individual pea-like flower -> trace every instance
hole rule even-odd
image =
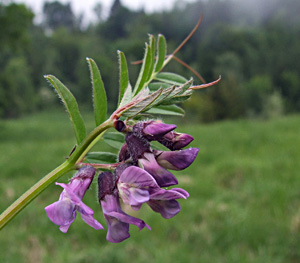
[[[175,188],[168,190],[163,189],[158,185],[156,181],[151,174],[140,168],[135,166],[130,166],[123,171],[119,177],[117,185],[118,191],[119,189],[119,194],[125,204],[130,205],[133,209],[138,210],[143,203],[147,203],[151,207],[153,211],[160,213],[164,218],[170,218],[176,215],[181,210],[179,203],[175,200],[182,198],[186,199],[189,195],[186,191],[180,188]]]
[[[143,135],[147,140],[151,141],[156,140],[162,137],[172,131],[176,128],[176,125],[172,124],[166,124],[161,121],[144,121],[146,122],[141,122],[137,124],[133,127],[133,132],[139,133]]]
[[[149,226],[142,220],[131,216],[122,211],[120,204],[118,191],[112,188],[112,184],[106,182],[110,182],[114,175],[110,172],[104,172],[99,175],[98,181],[99,185],[99,200],[101,204],[104,216],[108,226],[107,240],[114,243],[118,243],[130,237],[129,230],[129,225],[132,224],[137,226],[140,230],[146,227],[151,230],[150,226]],[[100,190],[101,187],[105,189],[100,191]]]
[[[174,170],[182,170],[188,167],[192,164],[196,157],[200,149],[196,148],[190,148],[186,149],[177,151],[154,151],[154,155],[155,155],[157,163],[164,168]]]
[[[183,133],[179,133],[172,131],[159,138],[158,141],[159,142],[172,151],[177,150],[179,150],[185,147],[194,140],[194,139],[191,135]]]
[[[47,214],[50,220],[55,224],[60,226],[60,230],[65,233],[67,232],[70,226],[76,217],[76,211],[80,213],[83,220],[86,223],[97,230],[104,228],[93,216],[95,212],[81,201],[83,197],[90,185],[93,179],[95,174],[95,168],[88,166],[80,169],[68,184],[60,183],[55,183],[64,189],[60,196],[58,201],[50,205],[45,208]]]

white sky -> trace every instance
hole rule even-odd
[[[98,3],[102,4],[104,11],[104,15],[106,16],[114,0],[58,0],[63,3],[67,3],[70,2],[73,10],[75,14],[79,14],[83,12],[85,17],[85,22],[89,21],[93,21],[95,18],[93,11],[94,6]],[[125,6],[131,9],[136,10],[143,8],[147,12],[152,12],[156,11],[167,10],[171,8],[176,1],[177,0],[121,0],[121,3]],[[39,19],[39,14],[41,14],[42,10],[43,3],[47,0],[5,0],[2,2],[13,2],[24,3],[32,9],[36,15],[36,21],[40,20]],[[193,2],[196,0],[181,0],[181,2]],[[52,0],[48,0],[49,3],[54,1]]]

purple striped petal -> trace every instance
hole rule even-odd
[[[152,187],[156,188],[159,187],[155,180],[149,173],[142,169],[138,167],[134,166],[130,166],[124,170],[120,176],[119,181],[119,182],[128,184],[129,185],[133,187],[143,188],[146,187]]]

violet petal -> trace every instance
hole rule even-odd
[[[113,194],[111,195],[106,195],[101,202],[102,207],[105,219],[108,225],[107,240],[111,242],[118,243],[130,237],[129,232],[129,224],[133,224],[138,226],[139,230],[145,227],[151,230],[151,228],[142,220],[131,216],[123,212],[121,209],[118,194]]]
[[[45,210],[49,218],[53,223],[62,227],[65,227],[64,231],[62,229],[62,232],[66,232],[73,221],[75,220],[76,216],[75,205],[67,198],[63,198],[65,199],[56,202],[46,207]]]
[[[175,150],[179,150],[185,147],[195,139],[191,136],[192,135],[181,133],[179,133],[171,131],[158,140],[158,141],[166,147],[173,151]]]
[[[197,148],[188,148],[188,149],[176,151],[164,151],[158,152],[158,155],[156,159],[157,163],[163,167],[167,169],[176,170],[182,170],[190,166],[193,162],[197,156],[199,149]]]
[[[176,128],[176,125],[170,124],[166,124],[162,122],[158,121],[152,121],[144,125],[143,132],[144,136],[149,140],[156,140],[164,136],[164,135],[168,133]]]
[[[162,216],[163,217],[167,219],[171,218],[177,214],[179,213],[181,208],[179,203],[175,200],[150,200],[148,203],[148,204],[152,209],[152,210],[161,214]]]
[[[158,164],[155,159],[154,155],[151,153],[144,153],[144,154],[143,158],[139,159],[139,163],[146,171],[152,175],[160,187],[167,187],[169,186],[178,184],[178,182],[175,176],[170,172],[164,168],[159,165]]]

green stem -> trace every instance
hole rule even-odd
[[[10,206],[1,214],[0,219],[0,230],[9,222],[36,197],[52,183],[65,173],[73,169],[73,165],[70,162],[66,161],[51,172],[34,185],[21,196]]]
[[[82,160],[91,148],[102,136],[107,129],[113,127],[114,120],[110,118],[106,121],[94,129],[86,138],[76,149],[69,158],[68,160],[63,163],[51,172],[44,177],[34,185],[21,196],[0,215],[0,230],[8,223],[23,209],[51,184],[58,179],[63,175],[72,170],[76,169],[76,164]]]

